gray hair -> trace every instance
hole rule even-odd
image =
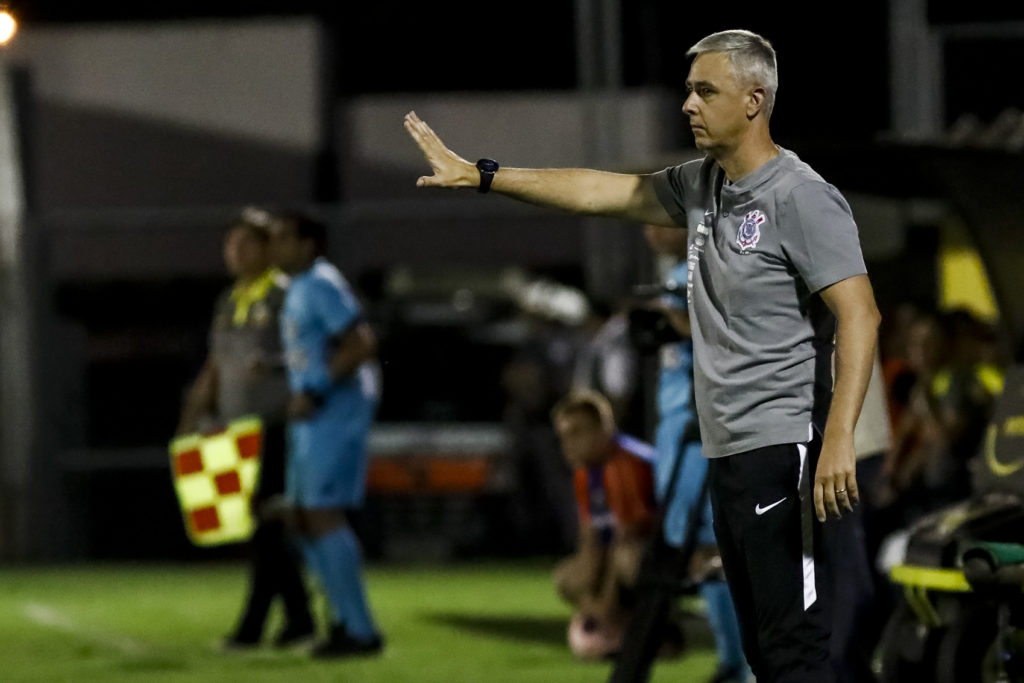
[[[758,34],[745,30],[738,29],[718,32],[707,36],[696,43],[686,52],[687,56],[698,56],[705,53],[715,52],[728,53],[731,64],[738,79],[747,84],[763,88],[765,92],[765,111],[766,119],[770,118],[774,105],[778,82],[776,54],[770,42]]]

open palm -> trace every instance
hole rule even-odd
[[[422,176],[417,179],[417,187],[472,187],[478,185],[478,173],[474,165],[451,151],[430,127],[413,112],[409,112],[404,119],[404,127],[420,148],[433,171],[432,176]]]

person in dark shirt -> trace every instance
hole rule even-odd
[[[282,361],[278,318],[289,280],[278,270],[269,265],[267,215],[250,207],[228,226],[223,242],[224,262],[234,281],[218,297],[209,334],[209,354],[187,393],[177,429],[179,434],[214,430],[241,416],[259,415],[263,423],[260,477],[252,501],[257,526],[250,544],[249,591],[238,624],[223,644],[230,649],[254,647],[260,643],[273,599],[280,595],[285,609],[285,624],[274,640],[276,647],[297,644],[313,636],[315,630],[298,550],[293,547],[277,505],[284,491],[285,463],[285,408],[288,398],[287,379]]]

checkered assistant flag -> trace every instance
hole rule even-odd
[[[222,431],[211,434],[192,434],[180,436],[172,440],[169,447],[173,480],[188,537],[194,545],[209,546],[247,541],[255,529],[250,507],[250,499],[258,482],[262,434],[262,423],[258,417],[245,417],[232,422]]]

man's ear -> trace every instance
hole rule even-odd
[[[764,108],[766,99],[765,89],[758,87],[749,92],[746,113],[748,120],[752,120]]]

